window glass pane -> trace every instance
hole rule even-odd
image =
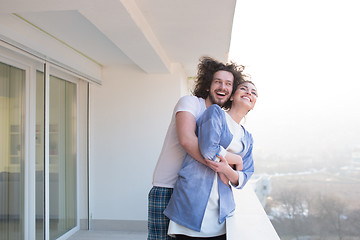
[[[25,135],[25,71],[0,62],[0,227],[1,239],[7,240],[18,239],[24,239],[24,167],[25,145],[24,143]]]
[[[36,160],[35,164],[36,170],[36,183],[35,187],[36,191],[36,239],[40,240],[44,239],[44,201],[45,203],[44,194],[44,76],[43,72],[37,71],[36,76],[36,123],[35,134],[36,148]]]
[[[49,125],[49,151],[50,191],[50,201],[49,205],[50,211],[50,239],[55,239],[76,226],[77,209],[76,208],[76,118],[76,85],[54,76],[50,76],[50,88]]]

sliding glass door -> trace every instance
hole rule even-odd
[[[38,63],[31,65],[31,61],[25,61],[24,65],[16,63],[11,60],[3,61],[0,55],[0,240],[56,239],[78,226],[77,193],[77,108],[77,78],[54,67],[48,66],[41,67]]]
[[[50,76],[50,87],[49,124],[49,185],[49,195],[50,199],[49,203],[50,213],[50,239],[55,239],[70,230],[76,226],[77,211],[76,206],[76,116],[76,85],[63,79],[54,76]]]
[[[49,239],[55,239],[59,237],[76,226],[77,214],[76,199],[77,181],[77,169],[76,158],[77,154],[76,137],[77,106],[76,97],[76,84],[56,76],[50,75],[49,86],[49,92],[45,92],[45,77],[43,72],[37,70],[36,124],[36,233],[37,239],[44,239],[45,226],[49,225]],[[45,196],[44,179],[48,179],[49,190],[48,197],[49,211],[48,224],[46,224],[44,213]],[[44,95],[49,93],[48,111],[49,109],[49,119],[48,134],[44,136],[45,126],[45,100]],[[48,148],[49,157],[44,159],[45,149],[45,143],[44,138],[48,135]],[[48,173],[47,178],[45,172],[45,164],[48,164]],[[48,159],[48,162],[43,160]]]
[[[0,239],[24,239],[24,184],[25,174],[24,170],[25,142],[25,71],[7,64],[0,63],[0,154],[0,229],[1,235]]]

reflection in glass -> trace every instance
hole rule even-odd
[[[50,239],[55,239],[75,227],[77,214],[76,201],[76,85],[56,77],[50,75],[50,80],[49,131],[49,170],[50,174],[49,179],[50,188],[49,192],[50,198],[49,202],[50,216]]]
[[[2,240],[15,240],[24,239],[24,181],[25,131],[25,71],[0,62],[0,231]]]

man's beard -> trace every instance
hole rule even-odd
[[[213,93],[209,93],[209,98],[212,104],[217,104],[222,107],[226,102],[228,99],[224,100],[226,99],[219,99],[219,100],[214,97]]]

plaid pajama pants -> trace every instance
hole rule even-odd
[[[176,239],[171,237],[167,235],[168,230],[169,222],[170,221],[163,213],[171,197],[173,190],[172,188],[157,187],[153,187],[150,191],[148,197],[148,240],[171,240]]]

